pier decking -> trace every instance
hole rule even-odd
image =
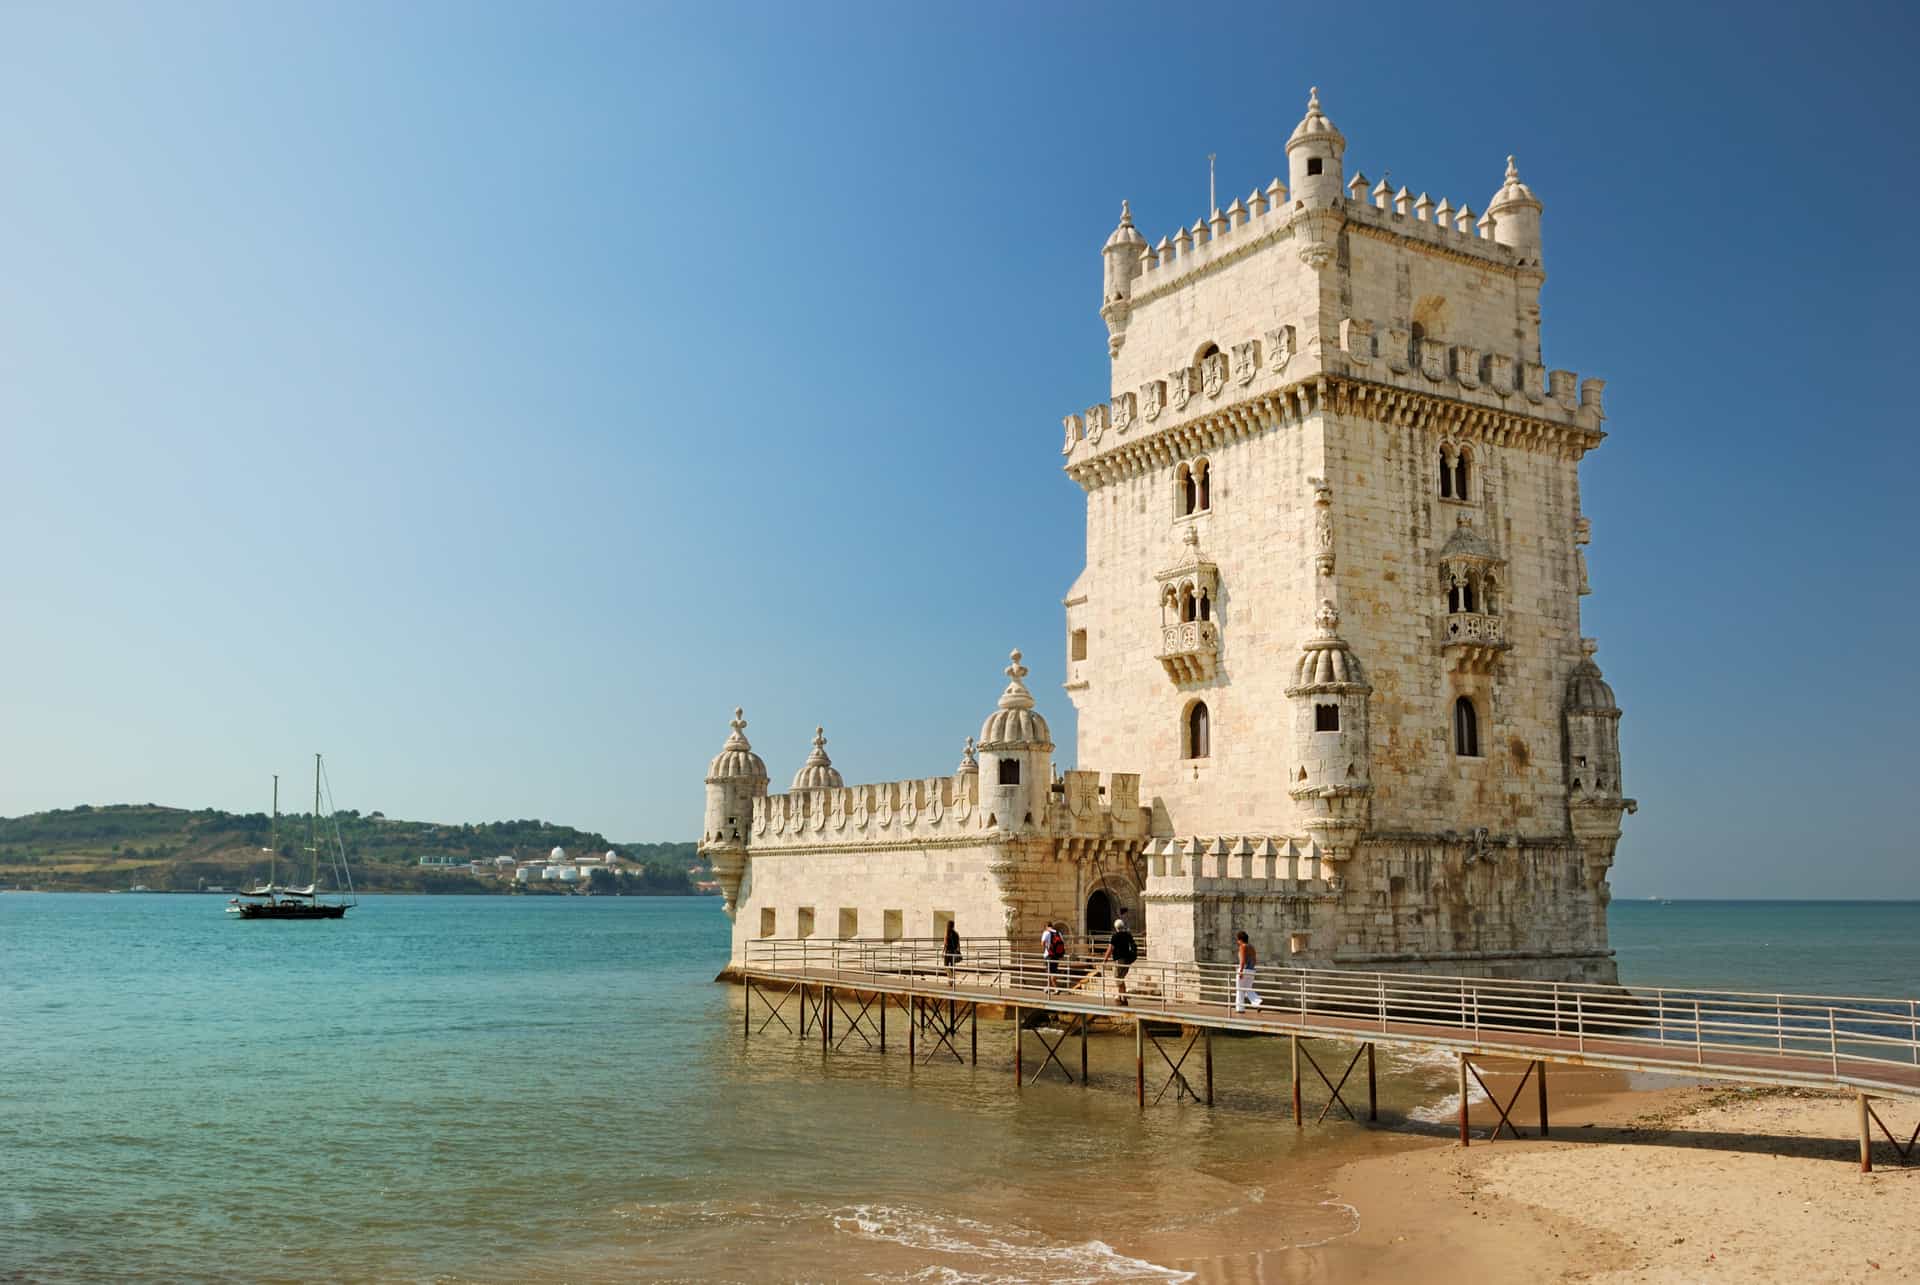
[[[1501,1127],[1519,1135],[1510,1117],[1528,1078],[1535,1078],[1540,1133],[1548,1133],[1546,1078],[1549,1062],[1670,1074],[1751,1084],[1850,1090],[1859,1102],[1861,1168],[1872,1169],[1872,1126],[1877,1125],[1903,1164],[1920,1150],[1920,1128],[1903,1141],[1881,1120],[1874,1098],[1920,1101],[1920,1000],[1624,987],[1359,971],[1262,967],[1252,980],[1262,1005],[1235,1009],[1233,966],[1139,960],[1120,978],[1114,965],[1086,957],[1065,960],[1051,992],[1045,958],[1012,950],[1004,940],[968,940],[957,965],[945,965],[938,941],[768,940],[750,942],[741,976],[746,992],[744,1030],[749,1036],[778,1023],[803,1039],[815,1030],[827,1050],[855,1036],[885,1052],[888,1007],[906,1011],[909,1055],[952,1053],[964,1019],[975,1062],[980,1007],[1006,1008],[1013,1019],[1015,1081],[1023,1086],[1050,1070],[1074,1080],[1058,1053],[1070,1035],[1080,1036],[1080,1083],[1085,1083],[1087,1028],[1096,1017],[1131,1025],[1136,1039],[1136,1100],[1148,1105],[1147,1048],[1154,1048],[1168,1072],[1154,1102],[1171,1088],[1212,1104],[1211,1033],[1226,1030],[1291,1040],[1293,1112],[1302,1124],[1302,1058],[1332,1094],[1320,1119],[1336,1104],[1358,1119],[1342,1095],[1362,1056],[1366,1058],[1369,1119],[1376,1118],[1373,1047],[1383,1045],[1453,1052],[1459,1058],[1461,1143],[1469,1143],[1466,1087],[1477,1057],[1511,1058],[1529,1066],[1507,1103],[1488,1091]],[[1055,1039],[1035,1030],[1043,1060],[1027,1077],[1025,1014],[1057,1013],[1068,1025]],[[1312,1056],[1313,1038],[1359,1044],[1337,1082]],[[1184,1043],[1170,1056],[1153,1027],[1180,1026]],[[1203,1091],[1189,1081],[1186,1060],[1199,1046]],[[800,998],[799,1029],[786,1022],[783,1003]]]

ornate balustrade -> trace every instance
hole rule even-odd
[[[1163,626],[1162,644],[1157,657],[1175,684],[1208,680],[1214,676],[1219,650],[1219,635],[1216,623],[1210,620],[1175,623]]]

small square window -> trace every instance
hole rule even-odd
[[[1310,176],[1316,176],[1322,174],[1323,170],[1323,162],[1321,158],[1309,158],[1307,162],[1307,174]]]
[[[998,783],[1002,785],[1018,785],[1020,781],[1020,765],[1017,760],[1004,758],[999,761],[998,774]]]
[[[883,910],[883,939],[890,942],[899,940],[904,936],[903,923],[903,911],[896,909]]]
[[[814,917],[815,913],[813,907],[800,907],[797,911],[797,935],[801,938],[810,938],[814,932]]]
[[[771,907],[763,907],[760,914],[760,938],[770,938],[776,935],[776,910]]]
[[[1340,728],[1340,711],[1337,704],[1323,704],[1315,705],[1315,731],[1320,732],[1338,732]]]
[[[853,908],[841,908],[838,917],[838,937],[843,940],[856,938],[858,934],[858,910]]]
[[[1077,629],[1072,631],[1070,646],[1070,658],[1074,661],[1083,661],[1087,659],[1088,649],[1088,637],[1086,629]]]

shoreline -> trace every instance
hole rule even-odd
[[[1204,1257],[1155,1256],[1152,1244],[1126,1247],[1203,1285],[1256,1279],[1268,1282],[1597,1282],[1691,1283],[1718,1274],[1737,1281],[1920,1280],[1920,1165],[1902,1166],[1878,1134],[1873,1173],[1859,1173],[1853,1096],[1794,1089],[1751,1089],[1646,1077],[1636,1086],[1595,1079],[1550,1091],[1551,1137],[1539,1139],[1529,1089],[1512,1114],[1524,1138],[1487,1139],[1498,1115],[1484,1100],[1471,1105],[1472,1144],[1413,1132],[1418,1122],[1397,1122],[1370,1154],[1342,1161],[1323,1181],[1328,1201],[1353,1209],[1354,1230],[1316,1244],[1279,1249],[1224,1243]],[[1519,1076],[1506,1071],[1486,1078],[1493,1093],[1511,1095]],[[1910,1129],[1920,1104],[1900,1102],[1893,1109]]]

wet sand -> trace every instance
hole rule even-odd
[[[1513,1112],[1524,1139],[1486,1140],[1497,1115],[1485,1101],[1472,1106],[1473,1142],[1462,1150],[1454,1127],[1421,1135],[1412,1121],[1379,1138],[1379,1153],[1344,1162],[1326,1181],[1329,1199],[1353,1209],[1353,1231],[1322,1244],[1283,1250],[1218,1244],[1210,1254],[1181,1256],[1176,1245],[1127,1244],[1128,1251],[1191,1272],[1196,1282],[1623,1282],[1920,1280],[1920,1166],[1901,1168],[1884,1140],[1876,1149],[1875,1173],[1860,1174],[1853,1097],[1785,1090],[1755,1091],[1645,1079],[1633,1087],[1608,1074],[1554,1068],[1551,1139],[1538,1138],[1531,1083]],[[1920,1117],[1920,1103],[1879,1103],[1882,1116],[1905,1137]],[[1518,1081],[1512,1073],[1487,1078],[1503,1101]]]

